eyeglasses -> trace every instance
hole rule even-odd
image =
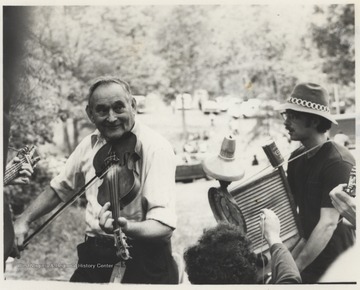
[[[288,120],[292,121],[297,119],[299,118],[299,114],[298,114],[294,112],[282,112],[280,113],[284,120]]]

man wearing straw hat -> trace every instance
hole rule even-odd
[[[346,148],[334,142],[328,140],[327,133],[332,124],[338,124],[329,111],[329,97],[327,91],[319,85],[311,83],[301,83],[296,86],[287,101],[278,108],[284,118],[284,124],[292,141],[299,141],[303,145],[293,152],[290,159],[295,159],[288,164],[288,180],[298,211],[303,228],[304,240],[296,246],[292,253],[301,274],[303,283],[315,283],[337,257],[354,243],[354,231],[343,223],[338,212],[333,206],[329,193],[336,185],[348,182],[350,171],[355,162],[353,157]]]

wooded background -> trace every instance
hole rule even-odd
[[[168,105],[177,93],[192,93],[197,89],[206,89],[212,97],[230,95],[250,98],[263,97],[280,101],[284,100],[298,81],[310,81],[323,84],[329,91],[333,101],[335,87],[339,93],[339,97],[349,105],[355,103],[355,46],[354,5],[292,5],[229,5],[127,6],[62,6],[4,7],[4,31],[12,31],[12,24],[17,23],[14,33],[4,40],[4,48],[8,48],[7,44],[8,38],[21,47],[11,65],[17,68],[10,82],[4,71],[4,87],[15,87],[6,97],[11,99],[10,117],[11,121],[9,145],[15,149],[31,144],[42,146],[53,143],[54,137],[58,132],[54,131],[54,124],[59,123],[63,134],[65,147],[57,150],[49,150],[44,159],[49,160],[49,155],[54,155],[60,159],[68,156],[80,140],[82,130],[90,126],[85,111],[87,90],[92,79],[102,74],[116,74],[130,83],[134,94],[147,95],[154,92]],[[17,213],[21,212],[24,206],[49,180],[56,165],[43,164],[36,173],[32,185],[25,187],[11,187],[5,191]]]
[[[281,101],[285,100],[297,82],[308,81],[322,84],[328,89],[331,99],[335,102],[335,94],[350,107],[355,104],[355,48],[354,5],[301,5],[292,3],[287,5],[253,5],[97,6],[3,6],[4,56],[3,102],[5,114],[11,101],[10,116],[9,159],[23,145],[37,145],[41,159],[28,186],[5,186],[4,191],[5,197],[11,204],[14,215],[21,214],[28,203],[34,199],[57,173],[84,134],[93,128],[85,113],[87,90],[92,79],[103,74],[115,74],[129,82],[134,93],[156,99],[158,108],[160,98],[163,107],[170,104],[177,93],[192,93],[199,88],[207,90],[211,98],[228,95],[240,98],[258,98]],[[7,265],[8,280],[68,280],[74,269],[24,268],[27,263],[38,265],[55,263],[76,264],[76,245],[84,239],[84,210],[81,206],[71,208],[46,230],[22,253],[22,257]],[[181,255],[184,248],[194,243],[204,228],[215,223],[207,199],[208,186],[216,186],[216,180],[185,184],[177,183],[176,189],[178,225],[173,237],[173,250]],[[166,132],[165,136],[174,144],[181,141],[182,131],[180,113],[155,109],[154,113],[140,116],[157,130]],[[239,120],[242,129],[239,138],[246,148],[261,150],[261,143],[249,143],[257,132],[273,130],[280,136],[280,120]],[[201,112],[191,112],[197,119],[189,125],[189,130],[206,130],[211,123]],[[212,129],[221,141],[228,122],[225,116],[219,115]],[[251,159],[253,153],[244,149],[243,154]],[[4,145],[8,139],[4,131]],[[40,224],[41,220],[33,224],[34,228]]]

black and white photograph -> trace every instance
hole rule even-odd
[[[29,283],[48,287],[131,286],[160,285],[164,286],[298,284],[313,287],[356,287],[359,275],[358,251],[356,245],[356,147],[360,127],[356,99],[356,61],[355,46],[359,47],[358,4],[354,2],[254,2],[204,3],[174,2],[155,4],[143,2],[111,3],[105,1],[83,5],[57,2],[53,4],[2,4],[3,204],[3,274],[1,285],[6,289],[24,288]]]

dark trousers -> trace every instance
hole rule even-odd
[[[129,248],[131,259],[126,261],[126,268],[122,282],[123,283],[154,284],[177,284],[179,275],[177,266],[171,254],[171,243],[167,242],[137,241],[128,239],[127,242],[132,248]],[[113,267],[119,260],[116,255],[116,249],[113,245],[113,240],[106,240],[95,238],[87,238],[85,242],[78,245],[77,248],[79,260],[78,261],[78,266],[71,278],[69,282],[109,283]]]

